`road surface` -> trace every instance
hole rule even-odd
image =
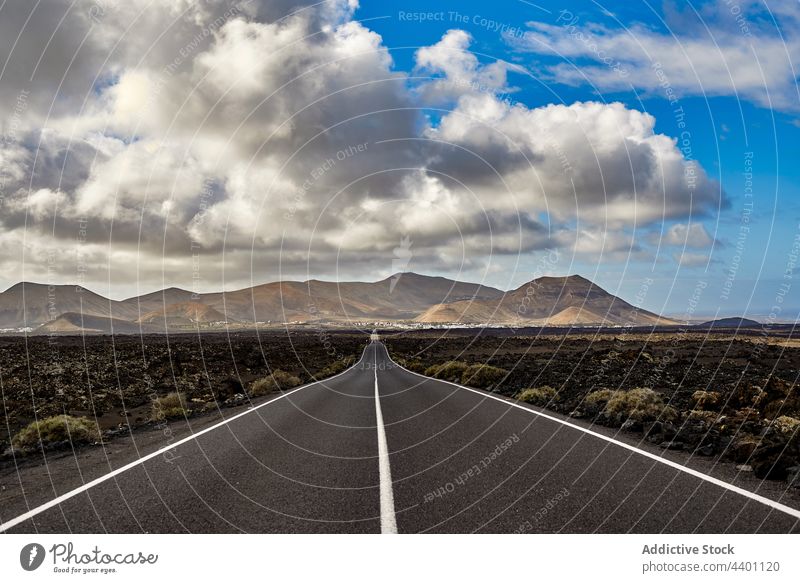
[[[658,458],[659,450],[640,450],[542,412],[472,389],[416,375],[394,364],[375,334],[358,363],[341,375],[294,390],[130,465],[14,518],[4,515],[1,529],[10,532],[268,532],[272,533],[571,532],[587,533],[800,532],[799,512]]]

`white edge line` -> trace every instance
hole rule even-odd
[[[789,507],[769,498],[759,495],[709,475],[664,458],[639,448],[614,439],[602,434],[558,418],[523,406],[515,402],[498,397],[490,393],[461,385],[448,381],[425,376],[410,370],[397,363],[392,359],[387,350],[390,361],[400,368],[414,375],[431,381],[444,383],[473,392],[487,398],[493,399],[510,406],[564,425],[631,451],[731,491],[763,504],[794,517],[800,521],[800,510]]]
[[[381,534],[398,534],[396,521],[388,447],[380,402],[377,372],[377,349],[374,353],[375,359],[375,401],[377,434],[379,457],[380,497],[380,516]]]
[[[199,431],[168,446],[146,455],[115,470],[99,477],[6,522],[0,524],[0,533],[5,532],[9,529],[22,523],[55,506],[110,479],[183,444],[187,443],[203,435],[230,423],[261,408],[274,403],[296,392],[333,379],[343,375],[354,369],[363,361],[366,351],[366,347],[360,360],[344,371],[335,375],[296,388],[266,402],[239,413],[212,426]]]

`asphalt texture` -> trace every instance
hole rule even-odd
[[[713,533],[800,532],[800,521],[794,516],[559,422],[476,391],[410,373],[392,362],[382,342],[373,340],[357,365],[340,375],[291,392],[127,470],[13,526],[8,532],[39,533],[187,533],[379,533],[382,528],[381,513],[393,512],[398,533],[558,533]],[[381,494],[379,432],[385,432],[391,483],[385,482],[393,508]],[[384,426],[377,426],[376,378]]]

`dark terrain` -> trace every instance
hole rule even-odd
[[[800,356],[791,334],[771,338],[752,330],[742,332],[563,330],[436,330],[382,333],[383,344],[360,331],[307,330],[290,332],[135,336],[65,336],[0,338],[3,395],[7,427],[0,470],[0,520],[22,532],[382,532],[383,498],[379,497],[375,405],[382,403],[399,532],[794,532],[798,527],[798,404],[794,387]],[[35,416],[40,420],[66,414],[72,422],[104,430],[80,442],[52,438],[23,447],[8,446]],[[441,381],[453,381],[511,398],[498,399]],[[541,519],[541,509],[555,495],[559,510]],[[419,377],[396,367],[384,345],[397,363],[441,380]],[[278,392],[317,379],[328,379],[288,394]],[[535,411],[542,407],[555,412],[548,419]],[[172,398],[174,409],[153,407]],[[282,380],[256,392],[266,379]],[[79,488],[98,479],[105,480],[83,492]],[[626,398],[614,409],[612,396]],[[24,514],[39,507],[31,521]]]
[[[154,425],[153,405],[156,400],[176,392],[185,395],[186,416],[193,417],[249,403],[248,389],[254,382],[280,369],[304,383],[339,372],[362,352],[369,336],[358,332],[308,331],[288,334],[284,332],[251,332],[132,336],[72,336],[0,337],[0,375],[5,423],[0,436],[1,459],[9,463],[11,437],[36,418],[40,419],[64,414],[96,421],[106,440],[129,430]],[[55,449],[69,444],[50,443],[46,445]]]
[[[787,329],[768,336],[759,330],[715,329],[714,333],[677,328],[650,330],[568,330],[561,329],[388,331],[382,335],[391,356],[412,370],[431,375],[430,367],[452,361],[469,365],[489,365],[500,369],[497,378],[468,378],[461,374],[440,377],[515,398],[526,389],[535,389],[525,401],[575,418],[621,430],[663,448],[730,462],[762,479],[782,480],[798,485],[800,404],[795,385],[800,368],[800,344]],[[65,414],[96,424],[105,442],[134,431],[139,433],[162,427],[164,421],[154,415],[154,403],[176,392],[184,397],[182,408],[165,417],[190,421],[228,415],[223,411],[259,402],[267,394],[251,392],[255,382],[281,370],[298,384],[333,376],[354,362],[370,338],[362,332],[306,329],[291,331],[129,336],[72,336],[0,337],[0,376],[6,425],[0,437],[0,466],[41,462],[40,447],[11,450],[12,437],[32,421]],[[644,389],[650,389],[661,399],[655,412],[638,410],[611,415],[603,408],[607,399],[595,399],[604,392]],[[70,442],[49,440],[43,448],[54,453],[69,448]]]
[[[527,402],[576,418],[626,431],[660,447],[734,463],[761,479],[786,480],[787,484],[800,486],[800,401],[795,383],[800,372],[800,342],[791,338],[791,330],[783,329],[775,336],[765,335],[762,330],[715,329],[712,333],[677,328],[664,331],[586,330],[568,335],[565,331],[531,336],[510,335],[508,331],[465,331],[388,333],[383,337],[392,357],[418,373],[433,374],[432,367],[453,361],[467,365],[485,364],[502,369],[495,380],[475,379],[444,373],[437,377],[487,389],[504,396],[519,397],[523,390],[533,388]],[[628,394],[635,389],[645,389],[658,400],[653,411],[635,403],[636,409],[612,414],[604,407],[612,391]]]

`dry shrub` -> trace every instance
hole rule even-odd
[[[349,368],[356,362],[356,358],[353,356],[348,356],[334,362],[320,370],[315,376],[315,378],[321,379],[337,375]]]
[[[478,388],[487,389],[498,384],[504,379],[507,374],[506,370],[496,367],[484,364],[474,364],[467,367],[462,374],[461,379],[461,384]]]
[[[781,434],[790,437],[796,433],[800,427],[800,419],[784,415],[779,417],[772,422],[772,427]]]
[[[584,400],[583,404],[583,408],[587,415],[594,416],[604,410],[606,405],[615,392],[615,391],[608,389],[599,389],[588,394]]]
[[[517,400],[539,406],[545,406],[555,399],[557,392],[555,389],[549,386],[541,386],[543,387],[529,388],[525,389],[519,392],[515,397]]]
[[[707,410],[717,405],[720,401],[721,395],[717,392],[698,390],[693,393],[692,397],[692,401],[697,408],[703,410]]]
[[[96,424],[89,419],[65,415],[55,416],[32,422],[12,437],[12,445],[21,450],[33,450],[43,446],[53,445],[62,442],[73,445],[96,442],[100,439],[100,434]]]
[[[427,376],[431,376],[438,379],[454,382],[460,382],[464,373],[469,368],[466,363],[458,361],[449,361],[439,365],[434,365],[426,369],[425,374]]]
[[[182,417],[188,414],[188,410],[186,406],[186,397],[181,393],[173,392],[161,397],[156,398],[153,402],[151,410],[151,415],[154,420],[161,421],[168,419]]]
[[[677,413],[674,408],[664,403],[661,395],[652,389],[646,388],[637,388],[626,391],[622,390],[613,391],[600,415],[611,424],[621,424],[630,419],[637,422],[664,421],[674,421],[677,417]]]
[[[275,392],[290,389],[301,384],[301,380],[297,377],[279,369],[275,369],[271,375],[255,381],[252,385],[250,391],[250,396],[255,397],[261,396]]]

